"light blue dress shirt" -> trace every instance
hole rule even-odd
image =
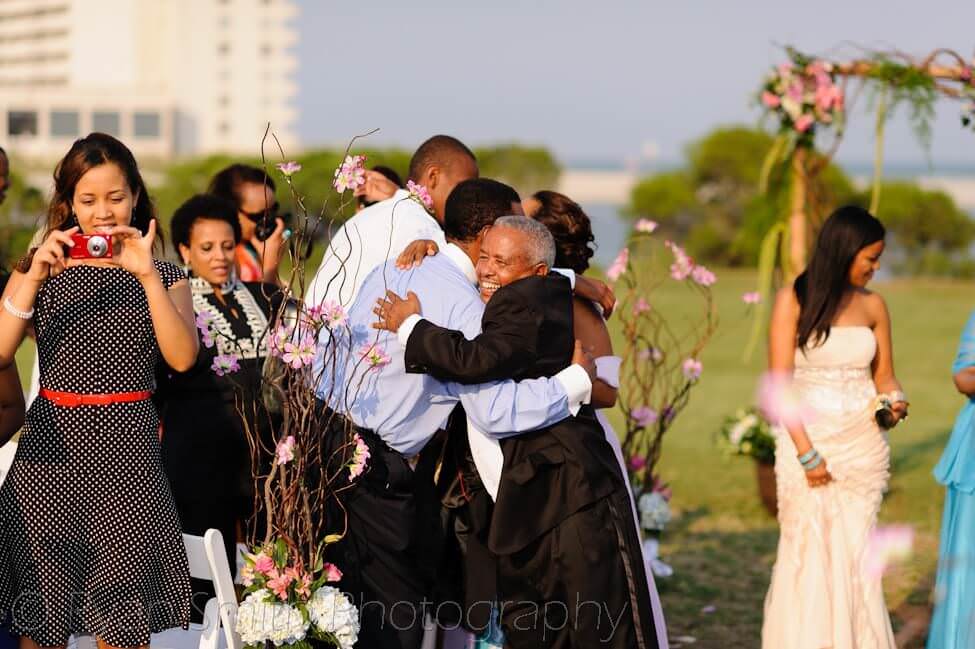
[[[373,329],[375,303],[389,288],[402,297],[412,290],[420,300],[424,318],[436,324],[460,331],[470,340],[479,335],[484,305],[473,283],[473,266],[466,254],[456,246],[448,245],[439,254],[428,258],[418,267],[401,271],[391,262],[378,266],[365,279],[349,312],[348,333],[336,337],[323,330],[315,366],[315,376],[319,377],[316,394],[334,410],[346,414],[357,425],[375,431],[390,447],[406,456],[417,454],[438,429],[444,428],[448,417],[458,402],[462,404],[470,421],[486,434],[500,438],[552,425],[571,415],[570,398],[562,382],[554,377],[515,382],[511,380],[474,385],[440,381],[428,375],[405,373],[404,350],[393,333]],[[374,344],[390,358],[389,363],[380,367],[371,367],[362,357],[362,350]]]

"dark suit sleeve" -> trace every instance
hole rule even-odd
[[[492,297],[482,319],[482,333],[472,340],[467,340],[461,332],[441,327],[422,319],[412,331],[406,347],[404,360],[407,372],[430,374],[438,379],[468,384],[474,384],[510,378],[532,365],[537,358],[538,338],[542,320],[541,313],[514,291],[506,291],[503,287]]]

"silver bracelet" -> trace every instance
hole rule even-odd
[[[34,315],[34,309],[32,308],[28,311],[21,310],[12,303],[11,299],[8,295],[4,300],[3,304],[4,310],[16,317],[23,320],[30,320]]]
[[[899,402],[907,402],[907,398],[904,392],[899,390],[895,390],[887,394],[887,396],[892,404]]]

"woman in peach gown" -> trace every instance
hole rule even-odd
[[[842,207],[829,217],[820,233],[807,270],[777,296],[770,329],[770,382],[764,396],[764,408],[776,421],[776,474],[778,485],[780,540],[765,605],[762,649],[894,649],[895,644],[880,577],[867,566],[869,541],[889,477],[890,452],[886,435],[873,416],[878,392],[889,394],[895,423],[906,414],[907,405],[894,374],[889,314],[882,298],[865,287],[879,266],[886,231],[878,220],[860,207]]]

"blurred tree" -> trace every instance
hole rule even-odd
[[[0,207],[0,268],[10,269],[22,256],[27,251],[28,245],[37,228],[41,227],[45,220],[47,205],[45,198],[40,190],[27,184],[22,176],[11,170],[10,179],[10,186],[7,190],[5,202]]]
[[[969,250],[975,237],[975,223],[955,202],[947,193],[939,190],[926,190],[911,181],[884,182],[881,189],[882,200],[877,216],[889,230],[888,243],[891,248],[889,258],[892,269],[898,274],[925,275],[969,275],[972,269]],[[856,202],[865,207],[870,203],[870,191],[864,191],[857,196]]]
[[[480,176],[496,179],[511,185],[524,197],[543,189],[555,189],[561,172],[561,167],[550,151],[541,147],[530,147],[512,143],[489,147],[477,147],[474,152],[478,160]]]

